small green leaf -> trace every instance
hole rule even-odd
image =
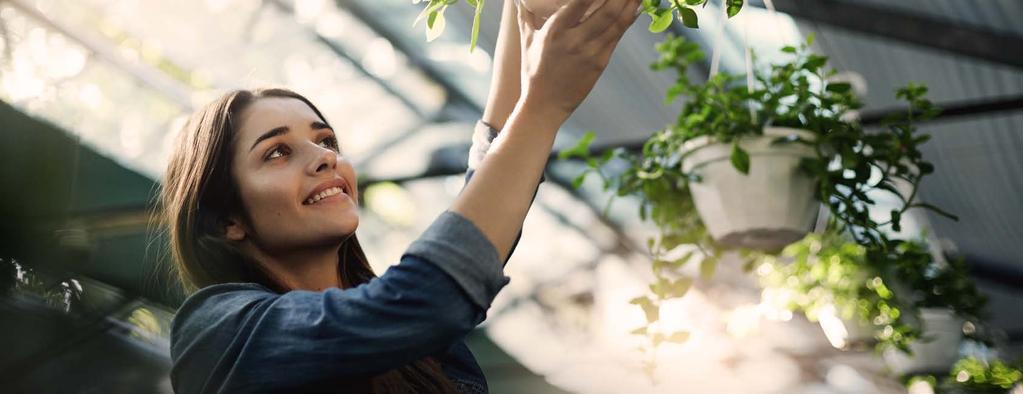
[[[697,15],[693,9],[687,7],[679,8],[678,12],[684,26],[691,28],[699,28]]]
[[[687,342],[690,336],[690,332],[680,331],[672,334],[665,339],[669,342],[678,343],[683,343]]]
[[[826,64],[827,60],[827,56],[817,55],[809,55],[805,63],[803,64],[803,68],[809,71],[814,72],[821,67]]]
[[[649,27],[649,31],[655,33],[659,33],[665,31],[669,27],[673,20],[674,16],[672,9],[668,9],[660,10],[656,17],[652,17],[652,20]]]
[[[892,228],[895,232],[901,231],[901,212],[898,210],[891,210],[890,215],[891,222]]]
[[[743,0],[727,0],[727,16],[730,18],[738,14],[743,6]]]
[[[588,171],[584,171],[573,179],[572,181],[572,185],[574,189],[579,189],[584,181],[585,181],[586,176],[588,175]]]
[[[851,84],[842,82],[843,83],[832,83],[827,85],[826,90],[831,92],[840,93],[848,93],[851,89]]]
[[[631,331],[630,334],[637,335],[646,335],[647,333],[647,326],[643,326],[638,328]]]
[[[637,304],[643,309],[646,318],[648,322],[654,322],[659,320],[659,307],[655,305],[646,298],[644,297],[642,298],[647,301],[645,302]]]
[[[427,21],[428,26],[427,35],[427,41],[431,42],[437,38],[442,34],[445,29],[446,22],[442,11],[438,11],[430,15]]]
[[[575,157],[584,158],[588,156],[590,148],[589,147],[595,138],[596,134],[592,131],[586,131],[575,146],[561,151],[558,155],[558,160],[563,160]]]
[[[703,280],[708,280],[712,278],[716,269],[718,262],[718,258],[714,256],[708,256],[701,261],[700,270],[700,275]]]
[[[747,175],[749,174],[750,164],[750,159],[748,153],[740,147],[737,140],[733,142],[730,160],[734,168],[735,168],[740,172]]]
[[[692,279],[688,278],[680,278],[667,284],[667,288],[665,292],[667,298],[678,298],[684,296],[688,291],[691,287],[692,283]]]
[[[685,2],[687,5],[694,6],[700,5],[706,3],[707,0],[685,0]]]
[[[794,54],[798,51],[797,50],[795,47],[791,46],[784,46],[781,50],[782,52]]]
[[[468,0],[471,5],[475,7],[475,11],[474,15],[471,35],[470,48],[470,53],[472,53],[476,47],[478,39],[481,15],[484,6],[485,0]]]

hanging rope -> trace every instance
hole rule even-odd
[[[714,43],[712,46],[712,60],[709,74],[707,79],[709,80],[717,74],[719,70],[721,53],[717,48],[719,43],[723,40],[724,27],[727,20],[727,8],[723,6],[721,7],[722,13],[722,17],[715,33]]]

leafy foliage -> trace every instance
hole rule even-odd
[[[654,33],[659,33],[668,29],[676,18],[685,26],[691,28],[698,28],[698,17],[693,7],[699,6],[705,7],[709,0],[645,0],[641,3],[642,11],[652,17],[648,30]],[[425,7],[415,21],[414,26],[424,19],[427,21],[427,41],[432,41],[442,34],[446,25],[444,14],[448,6],[456,4],[459,0],[413,0],[413,4],[427,3]],[[470,44],[470,51],[474,50],[477,45],[481,15],[486,0],[465,0],[468,5],[474,8],[474,13]],[[725,0],[728,18],[735,16],[742,8],[743,0]]]
[[[651,69],[675,71],[677,81],[667,89],[666,103],[685,97],[685,103],[674,124],[652,135],[636,155],[620,149],[604,152],[598,158],[589,154],[594,135],[589,132],[576,147],[562,152],[561,158],[579,157],[587,161],[587,168],[573,183],[578,187],[589,173],[597,173],[615,197],[630,195],[640,197],[640,219],[653,221],[659,234],[648,242],[657,282],[639,304],[646,310],[685,292],[667,291],[682,275],[679,268],[693,260],[712,268],[725,252],[708,234],[689,193],[689,184],[699,178],[682,170],[681,164],[692,151],[683,150],[684,143],[700,137],[732,146],[730,160],[738,172],[749,173],[750,157],[738,143],[739,139],[761,135],[766,126],[781,126],[807,130],[814,136],[812,140],[795,137],[774,140],[775,144],[799,143],[812,147],[817,156],[803,161],[800,167],[818,181],[815,197],[831,211],[830,236],[812,235],[782,252],[795,262],[790,265],[773,264],[781,277],[795,279],[776,282],[804,298],[789,307],[813,314],[823,301],[834,303],[846,317],[856,317],[875,326],[880,347],[893,346],[903,350],[921,334],[906,318],[920,307],[945,305],[967,315],[980,311],[979,297],[960,265],[938,272],[934,277],[907,274],[933,263],[926,249],[914,243],[890,238],[888,234],[900,231],[901,218],[908,209],[920,206],[951,217],[944,211],[915,199],[921,179],[935,170],[918,149],[930,136],[917,134],[915,123],[936,116],[938,111],[925,97],[926,87],[912,83],[897,90],[896,96],[909,104],[907,111],[884,120],[882,130],[868,131],[855,121],[855,111],[863,106],[848,83],[833,80],[837,72],[826,68],[827,57],[809,52],[813,37],[800,45],[781,48],[788,60],[754,70],[753,86],[745,86],[745,76],[721,73],[700,84],[689,80],[689,66],[706,58],[697,44],[669,35],[657,48],[660,56]],[[868,214],[878,192],[894,195],[902,204],[891,212],[889,220],[877,221]],[[777,256],[740,249],[747,269],[762,262],[777,262]],[[615,157],[628,163],[625,172],[608,176],[599,168]],[[896,296],[892,287],[898,273],[914,293]],[[682,259],[666,260],[662,256],[685,244],[689,251]],[[635,333],[650,336],[650,330],[639,330]],[[909,185],[908,190],[899,190],[898,185]]]
[[[817,320],[817,313],[832,305],[837,311],[840,317],[848,321],[859,321],[873,330],[882,347],[893,346],[906,351],[909,343],[919,337],[921,331],[908,323],[906,312],[913,311],[911,302],[896,295],[891,286],[895,280],[886,274],[885,270],[870,261],[865,247],[848,240],[845,235],[832,231],[821,234],[809,234],[802,240],[786,247],[778,257],[765,255],[758,270],[762,285],[771,290],[787,309],[805,313],[810,320]]]
[[[444,19],[444,13],[447,7],[457,3],[459,0],[413,0],[413,4],[417,4],[426,2],[426,6],[414,22],[414,26],[418,24],[421,20],[426,19],[427,23],[427,40],[432,41],[441,35],[445,29],[446,23]],[[465,0],[468,5],[474,8],[474,13],[470,44],[470,53],[474,50],[477,44],[482,10],[485,4],[485,0]]]
[[[1018,367],[1007,364],[999,360],[989,362],[973,357],[968,357],[958,361],[952,369],[946,385],[962,389],[970,393],[1003,393],[1023,381],[1023,371]]]

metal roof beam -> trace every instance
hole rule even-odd
[[[1023,47],[1023,37],[1015,35],[935,19],[886,7],[880,7],[844,1],[828,0],[773,0],[776,10],[796,18],[880,37],[887,39],[892,39],[956,54],[1023,68],[1023,51],[1017,49]],[[754,0],[751,5],[763,7],[763,0]]]
[[[376,19],[387,16],[373,14],[360,5],[358,1],[348,0],[335,0],[338,7],[346,11],[358,19],[378,35],[389,41],[395,49],[405,54],[410,64],[424,72],[428,77],[442,86],[448,93],[449,100],[448,105],[454,104],[470,108],[475,113],[482,114],[484,109],[465,93],[444,77],[437,66],[414,50],[410,48],[397,36]]]

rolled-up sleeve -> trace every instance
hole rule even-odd
[[[389,268],[384,275],[352,289],[333,288],[322,291],[292,291],[279,295],[257,284],[224,284],[207,287],[189,297],[174,318],[171,335],[172,381],[176,392],[264,392],[301,389],[341,384],[352,377],[371,376],[445,350],[462,338],[484,319],[492,299],[509,280],[502,272],[495,248],[470,221],[451,211],[445,211],[402,256],[400,263]]]

